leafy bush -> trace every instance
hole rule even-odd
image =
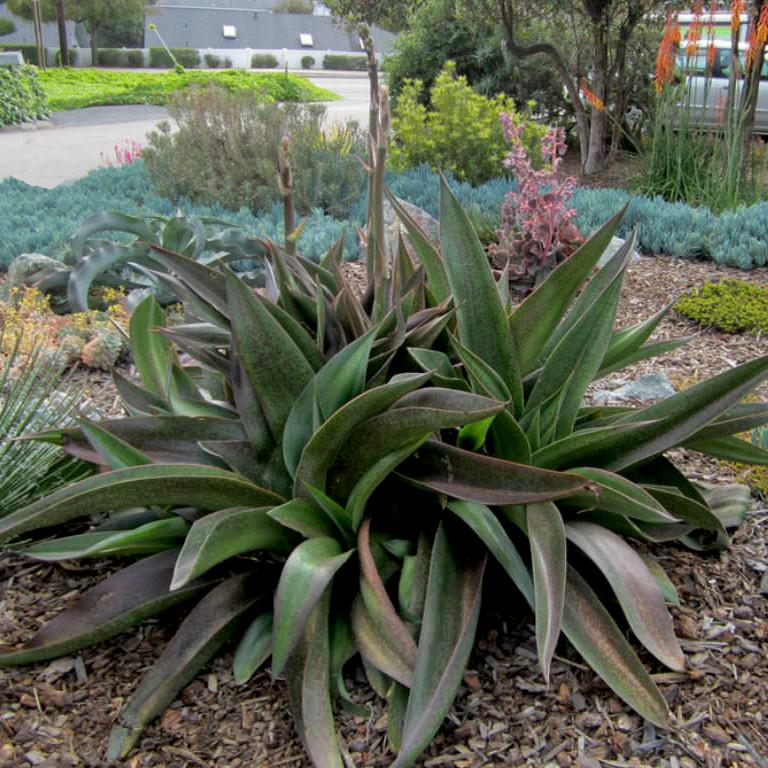
[[[768,332],[768,288],[737,279],[726,279],[719,283],[707,283],[684,296],[675,304],[675,309],[683,315],[704,326],[734,334],[745,332],[762,333]]]
[[[123,48],[101,48],[97,50],[98,65],[105,67],[142,67],[144,64],[144,56],[142,51],[134,49],[130,50]]]
[[[514,310],[495,283],[482,248],[454,196],[442,186],[440,244],[432,243],[403,215],[424,269],[417,271],[405,248],[389,261],[381,246],[382,197],[373,197],[369,243],[370,302],[357,299],[339,269],[335,247],[318,266],[270,246],[271,276],[264,295],[254,294],[238,278],[157,247],[146,256],[172,274],[192,323],[159,332],[166,318],[151,296],[138,306],[130,322],[131,343],[142,386],[117,380],[132,417],[48,431],[43,439],[77,452],[106,470],[13,513],[0,522],[0,542],[100,513],[107,519],[85,533],[34,543],[23,551],[30,558],[62,560],[139,554],[141,558],[93,589],[27,644],[0,654],[0,664],[17,665],[71,654],[175,605],[187,614],[155,666],[132,693],[112,733],[106,763],[130,753],[144,728],[230,639],[237,637],[234,680],[245,683],[271,654],[273,676],[284,674],[302,741],[317,768],[343,767],[334,724],[332,696],[363,714],[345,688],[345,667],[359,654],[372,687],[388,700],[388,741],[398,752],[395,768],[411,767],[433,738],[459,690],[474,642],[484,592],[499,593],[499,572],[534,610],[539,664],[546,680],[559,635],[564,634],[613,691],[659,728],[669,724],[667,703],[610,612],[621,613],[639,642],[667,667],[682,672],[685,662],[665,603],[678,599],[655,565],[652,571],[627,540],[679,541],[694,548],[723,547],[729,539],[724,526],[746,510],[743,489],[711,492],[688,481],[663,453],[682,445],[719,456],[746,444],[730,436],[768,421],[768,404],[738,405],[740,398],[768,376],[768,358],[756,359],[648,407],[608,412],[581,406],[591,380],[637,360],[675,348],[680,341],[646,344],[662,315],[620,332],[612,330],[631,242],[589,280],[619,221],[611,221]],[[768,464],[768,452],[749,446],[750,461]],[[382,190],[383,163],[375,162],[373,190]],[[196,362],[184,366],[175,344]],[[485,579],[489,559],[498,569]]]
[[[354,71],[367,71],[367,57],[363,55],[326,54],[323,59],[322,65],[324,69],[331,70]]]
[[[39,66],[37,47],[33,44],[0,44],[0,51],[7,51],[11,52],[16,51],[21,52],[25,63],[36,66]]]
[[[153,68],[174,68],[176,62],[184,68],[194,68],[200,66],[200,55],[198,49],[184,48],[170,48],[173,58],[164,47],[150,47],[149,66]],[[176,61],[175,63],[173,57],[175,57]]]
[[[204,56],[204,60],[207,67],[212,68],[219,68],[222,64],[222,59],[218,55],[210,53],[206,53]]]
[[[301,67],[304,69],[311,69],[314,65],[316,63],[315,58],[309,55],[306,55],[301,58]]]
[[[127,51],[126,62],[126,66],[136,68],[140,68],[144,67],[144,54],[142,50],[133,49]]]
[[[266,210],[280,199],[275,178],[278,148],[282,135],[290,135],[294,172],[294,197],[297,208],[304,215],[317,206],[333,216],[344,217],[353,201],[358,198],[363,184],[364,172],[357,156],[365,151],[362,135],[353,127],[328,136],[323,130],[324,108],[319,105],[306,108],[260,104],[252,94],[229,94],[219,89],[191,91],[178,96],[169,107],[178,131],[154,133],[144,154],[144,160],[159,193],[174,200],[184,198],[207,205],[216,204],[235,210],[245,207],[253,211]]]
[[[40,82],[49,98],[52,110],[75,109],[104,104],[166,104],[176,91],[187,89],[194,85],[204,86],[212,82],[232,92],[246,90],[257,94],[262,101],[324,101],[339,98],[334,94],[316,86],[305,78],[292,74],[253,73],[241,70],[211,71],[207,70],[159,73],[143,72],[119,72],[97,69],[50,69],[40,74]]]
[[[224,57],[223,62],[223,67],[227,69],[228,69],[232,68],[233,64],[232,59],[228,57]]]
[[[31,120],[41,119],[47,117],[49,112],[47,99],[39,83],[38,72],[35,67],[27,65],[8,67],[0,67],[0,126],[20,123]]]
[[[464,77],[455,75],[455,64],[448,62],[436,80],[430,92],[431,110],[420,103],[421,81],[409,81],[403,88],[395,108],[393,126],[396,137],[396,144],[392,152],[392,166],[399,169],[410,168],[424,163],[449,170],[459,179],[477,185],[497,176],[507,150],[500,118],[502,112],[512,115],[514,122],[524,124],[522,139],[526,150],[534,156],[538,156],[538,143],[546,128],[524,120],[515,110],[512,101],[503,95],[488,98],[474,92]]]
[[[251,68],[270,69],[276,68],[278,65],[278,60],[273,54],[254,54],[251,59]]]

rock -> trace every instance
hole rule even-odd
[[[405,233],[405,229],[390,202],[385,199],[384,204],[384,218],[385,240],[388,253],[392,253],[396,250],[399,232]],[[400,204],[424,231],[430,239],[437,240],[439,226],[437,220],[426,211],[415,205],[399,199]],[[361,247],[360,258],[365,259],[365,248]]]
[[[600,258],[597,266],[600,267],[604,266],[610,259],[626,242],[624,239],[617,237],[613,237],[602,256]],[[636,249],[632,251],[631,262],[640,259],[640,255]]]
[[[654,373],[645,375],[614,390],[600,390],[592,395],[593,402],[597,404],[605,404],[611,402],[630,400],[638,400],[652,402],[666,398],[677,393],[669,378],[665,373]]]
[[[59,261],[43,254],[35,253],[23,253],[12,260],[7,272],[7,278],[1,290],[0,298],[7,300],[11,297],[13,290],[36,284],[40,280],[56,272],[62,271],[67,272],[71,269]]]

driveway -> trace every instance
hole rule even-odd
[[[158,122],[168,118],[168,111],[161,107],[142,105],[98,107],[54,113],[49,121],[41,123],[37,126],[11,127],[0,129],[0,179],[14,177],[30,184],[49,188],[76,180],[115,157],[114,147],[129,142],[145,143],[146,135],[155,128]],[[326,103],[329,121],[355,120],[365,126],[368,113],[368,82],[366,77],[352,76],[309,75],[313,82],[342,96],[340,101]]]

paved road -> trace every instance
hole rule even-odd
[[[34,127],[0,129],[0,178],[13,177],[34,185],[50,188],[77,180],[93,169],[105,164],[105,158],[114,159],[114,145],[121,145],[126,141],[145,142],[146,134],[154,129],[158,122],[168,118],[168,112],[162,107],[140,105],[100,107],[54,113],[50,121]],[[315,83],[340,95],[342,100],[326,103],[330,121],[355,120],[363,124],[367,123],[368,105],[368,82],[366,78],[323,75],[311,78]]]

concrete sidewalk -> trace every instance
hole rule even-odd
[[[158,122],[168,118],[168,112],[162,107],[142,105],[95,107],[78,110],[54,113],[51,119],[34,126],[0,128],[0,178],[13,177],[33,185],[51,188],[63,183],[70,183],[86,175],[89,171],[115,160],[115,145],[121,146],[126,142],[146,143],[146,135],[154,129]],[[367,124],[368,104],[368,80],[360,77],[333,77],[325,75],[311,78],[317,85],[333,91],[342,97],[340,101],[326,103],[329,121],[355,120],[363,125]]]

